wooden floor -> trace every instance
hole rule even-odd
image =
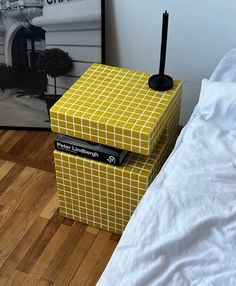
[[[0,286],[26,286],[30,285],[45,286],[76,286],[95,285],[105,267],[119,240],[119,236],[76,222],[60,217],[56,192],[55,173],[53,163],[53,134],[45,131],[0,131]]]

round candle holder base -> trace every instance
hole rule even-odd
[[[163,91],[170,90],[173,86],[173,78],[167,75],[161,75],[155,74],[157,75],[153,75],[149,78],[148,83],[149,87],[154,90],[159,91]]]

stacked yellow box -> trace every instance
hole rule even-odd
[[[64,95],[53,107],[50,112],[52,130],[58,133],[123,149],[130,152],[123,162],[121,166],[115,166],[58,151],[54,151],[60,209],[62,215],[69,218],[116,233],[122,233],[137,205],[168,155],[177,135],[182,85],[181,81],[174,81],[174,87],[168,92],[157,92],[150,89],[147,84],[148,79],[150,75],[144,73],[98,64],[94,64]]]

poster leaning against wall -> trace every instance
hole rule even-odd
[[[12,1],[2,0],[0,6],[1,15],[0,22],[0,127],[9,128],[50,128],[49,114],[48,110],[83,73],[88,69],[91,64],[104,62],[104,0],[16,0]]]

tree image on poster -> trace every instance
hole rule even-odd
[[[39,128],[50,128],[49,109],[80,77],[94,62],[101,63],[103,54],[102,33],[102,0],[20,0],[14,1],[2,0],[0,6],[2,14],[0,27],[1,31],[0,38],[0,127]]]

